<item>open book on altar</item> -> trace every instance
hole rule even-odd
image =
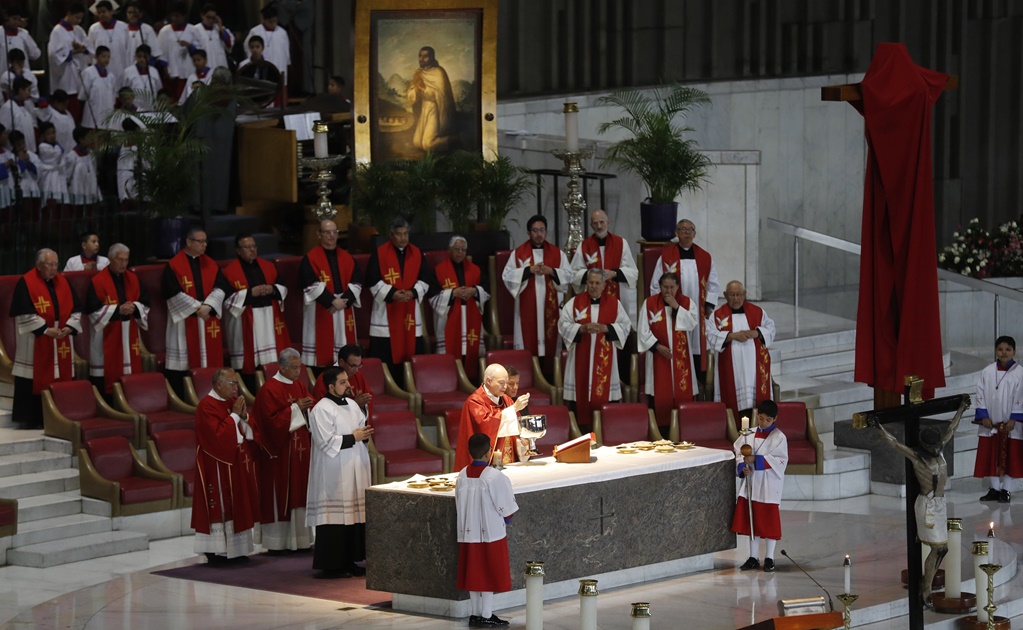
[[[595,434],[591,432],[559,445],[554,448],[553,454],[558,462],[569,463],[589,463],[590,459],[590,445],[596,442]]]

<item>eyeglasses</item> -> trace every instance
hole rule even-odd
[[[546,228],[532,228],[528,231],[531,233],[539,234],[548,232]]]
[[[208,243],[208,239],[202,239],[188,238],[187,240],[201,244],[205,244],[204,245]]]
[[[336,235],[340,232],[339,231],[335,229],[336,230],[320,230],[320,234],[327,235]]]
[[[354,370],[358,370],[362,368],[364,366],[361,362],[357,364],[349,362],[345,362],[345,365],[350,368]]]
[[[678,228],[677,227],[676,232],[683,233],[695,233],[696,230],[693,228]]]
[[[457,252],[465,252],[467,251],[467,247],[452,247],[451,250]]]

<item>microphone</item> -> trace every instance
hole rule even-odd
[[[832,598],[829,592],[797,563],[795,561],[792,557],[788,555],[786,551],[783,549],[779,552],[788,559],[795,567],[807,577],[823,591],[824,591],[828,598],[829,609],[833,612],[834,610]]]

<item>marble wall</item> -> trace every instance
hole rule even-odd
[[[711,94],[712,107],[699,109],[688,118],[694,137],[716,165],[703,192],[683,198],[681,214],[690,215],[697,224],[698,240],[716,256],[722,278],[746,278],[752,297],[791,297],[792,287],[792,238],[761,227],[760,217],[769,217],[859,243],[863,177],[866,155],[862,119],[848,104],[820,101],[820,86],[859,81],[861,75],[833,75],[814,77],[691,84]],[[599,157],[602,143],[616,139],[613,135],[598,136],[597,126],[617,113],[594,104],[601,94],[582,94],[553,98],[510,100],[499,103],[500,151],[518,163],[532,167],[557,168],[560,163],[545,152],[559,146],[563,131],[562,103],[567,100],[579,102],[581,146],[595,146]],[[810,244],[801,249],[801,287],[808,289],[834,288],[858,283],[858,257]],[[621,173],[607,185],[607,205],[615,230],[633,242],[639,237],[638,204],[646,194],[639,180]],[[536,209],[532,199],[517,214],[520,223]],[[545,212],[553,208],[553,193],[549,188],[542,193]],[[588,170],[607,172],[596,159],[585,165]],[[506,132],[523,132],[535,135],[510,135]],[[596,206],[594,185],[591,207]]]

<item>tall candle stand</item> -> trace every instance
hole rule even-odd
[[[977,614],[965,617],[960,620],[960,627],[969,630],[1009,630],[1011,626],[1009,619],[995,616],[996,606],[994,602],[994,576],[1003,566],[990,562],[990,552],[987,541],[974,541],[974,552],[975,562],[984,561],[975,565],[976,572]],[[986,576],[986,589],[983,584],[983,576]]]
[[[749,520],[750,558],[756,558],[758,555],[758,550],[754,548],[754,536],[752,508],[753,501],[752,478],[752,474],[745,477],[744,483],[747,491],[747,509]],[[741,446],[740,453],[743,457],[747,457],[753,454],[753,448],[749,442],[750,436],[756,432],[747,426],[738,432],[743,436],[745,443]],[[744,425],[747,424],[744,417]]]
[[[587,205],[583,196],[580,178],[586,171],[581,162],[593,156],[593,149],[578,149],[573,151],[569,150],[551,150],[553,155],[564,162],[562,173],[568,176],[567,192],[562,204],[568,216],[568,236],[564,249],[569,256],[573,255],[583,239],[583,222]]]
[[[329,155],[323,158],[311,157],[299,157],[299,164],[313,170],[307,181],[318,185],[317,192],[319,199],[313,211],[318,220],[333,219],[336,213],[334,206],[329,197],[331,192],[331,184],[336,178],[332,171],[346,156],[342,155]]]
[[[843,618],[845,630],[849,630],[851,627],[851,605],[858,599],[859,595],[848,593],[841,593],[837,595],[837,597],[843,605]]]

